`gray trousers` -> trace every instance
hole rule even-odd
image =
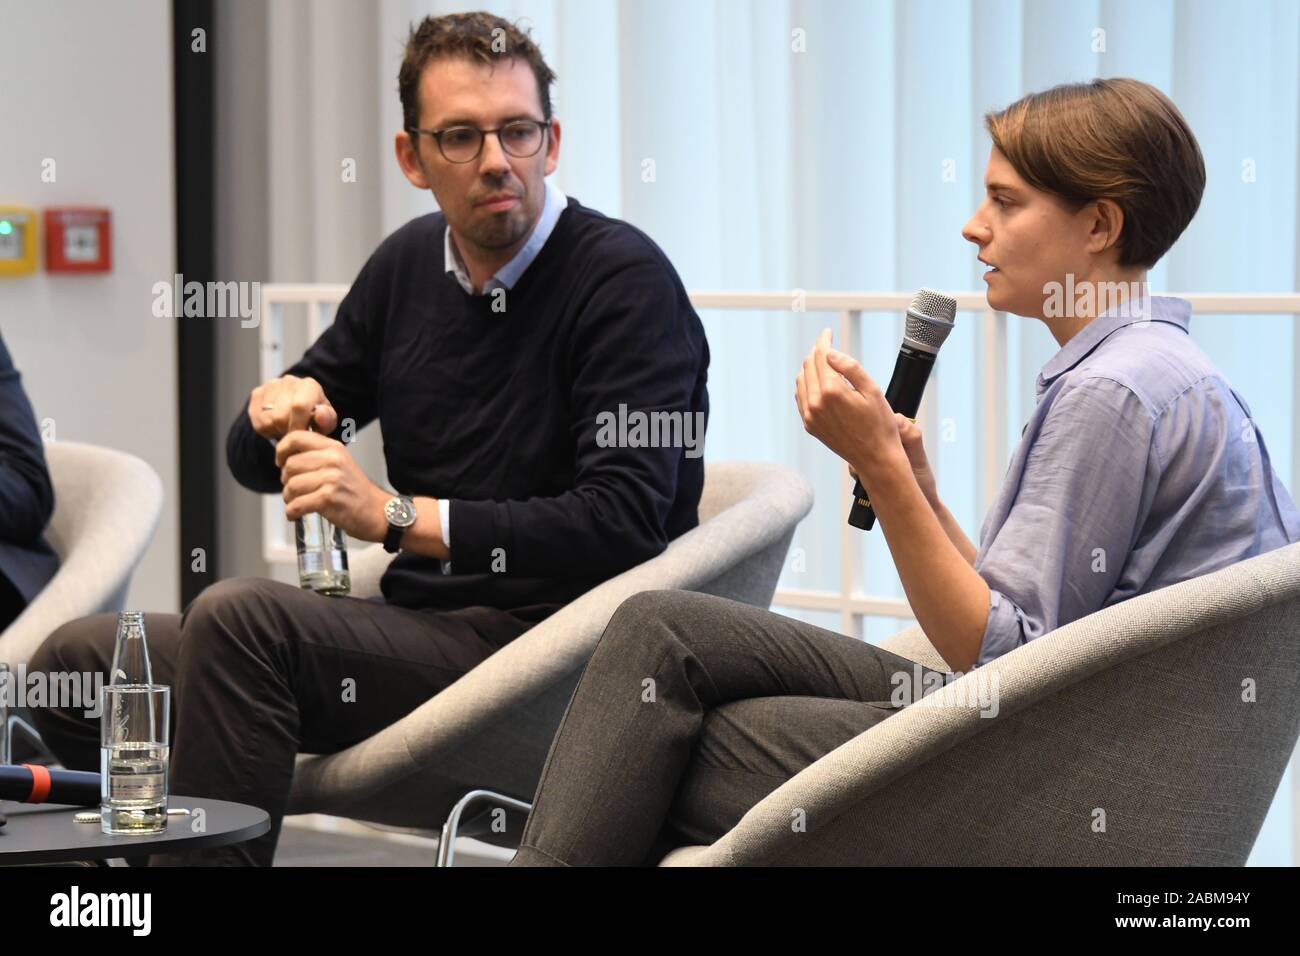
[[[675,846],[711,843],[732,828],[753,805],[809,764],[901,709],[902,701],[919,698],[919,689],[892,704],[899,678],[936,673],[876,646],[735,601],[690,592],[652,591],[632,596],[617,609],[580,679],[549,752],[514,865],[653,865]]]

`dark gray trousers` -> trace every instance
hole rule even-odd
[[[182,614],[145,614],[153,680],[172,686],[172,738],[169,787],[172,793],[245,803],[265,809],[272,819],[269,833],[240,845],[149,857],[150,865],[271,865],[289,793],[297,753],[332,753],[364,740],[415,709],[559,606],[538,606],[509,612],[481,607],[452,611],[413,610],[354,598],[331,598],[259,577],[223,580],[204,590]],[[27,671],[109,672],[115,643],[116,615],[102,613],[56,629],[33,656]],[[78,708],[34,708],[31,713],[42,738],[67,768],[99,770],[99,721]]]
[[[617,609],[580,679],[549,752],[514,865],[654,865],[673,846],[711,843],[732,828],[753,805],[808,765],[920,697],[929,670],[876,646],[738,602],[691,592],[651,591],[632,596]],[[896,694],[901,678],[905,674],[911,696]]]

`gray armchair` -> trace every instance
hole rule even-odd
[[[1191,580],[1111,606],[1043,636],[947,685],[956,694],[977,677],[998,691],[998,715],[984,718],[976,707],[946,705],[940,691],[928,695],[818,760],[757,803],[732,830],[708,847],[682,847],[668,854],[660,865],[1107,865],[1140,866],[1243,865],[1246,861],[1300,733],[1300,544],[1293,544]],[[882,646],[929,667],[950,670],[915,625],[889,638]],[[807,826],[801,832],[791,825],[797,813]]]
[[[697,527],[671,542],[662,554],[597,586],[502,649],[411,713],[365,741],[332,755],[299,755],[287,813],[326,813],[389,826],[425,831],[445,826],[439,862],[449,863],[456,833],[515,847],[553,737],[582,670],[615,609],[630,595],[648,589],[675,588],[712,593],[764,607],[769,606],[796,525],[811,509],[812,493],[805,479],[792,469],[772,464],[730,462],[708,464]],[[354,596],[373,597],[388,557],[377,545],[356,554],[351,562]],[[488,815],[505,808],[508,824],[503,833],[491,829]],[[460,815],[475,801],[482,805],[478,816]]]
[[[163,489],[160,478],[147,463],[127,453],[85,444],[60,441],[45,445],[44,451],[55,493],[55,510],[45,531],[45,538],[60,558],[60,568],[41,592],[0,635],[0,659],[15,668],[26,663],[49,634],[64,623],[93,613],[122,610],[133,571],[153,537],[162,511]],[[26,712],[17,708],[7,716],[9,734],[22,733],[38,748],[44,747]]]

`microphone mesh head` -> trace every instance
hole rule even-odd
[[[956,302],[955,298],[928,288],[922,288],[915,295],[909,308],[923,315],[949,322],[954,320],[956,308]]]
[[[907,311],[905,338],[921,348],[937,352],[952,330],[956,311],[956,300],[951,296],[924,287],[916,293]]]

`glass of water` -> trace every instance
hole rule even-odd
[[[8,700],[10,689],[9,682],[11,678],[10,671],[7,663],[0,661],[0,764],[11,764],[10,736],[8,724],[9,709]]]
[[[161,832],[166,829],[168,785],[170,686],[154,684],[108,684],[101,690],[101,829],[107,834],[145,834]]]

